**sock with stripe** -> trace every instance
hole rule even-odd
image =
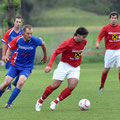
[[[42,104],[43,103],[43,99],[44,101],[53,91],[52,87],[51,86],[50,84],[45,90],[42,96],[42,97],[37,101]]]

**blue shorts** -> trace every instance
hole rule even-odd
[[[8,61],[5,65],[5,69],[9,69],[11,61]]]
[[[31,72],[31,70],[23,69],[25,70],[18,70],[15,66],[11,65],[10,65],[9,69],[6,75],[7,77],[7,75],[14,78],[17,76],[23,75],[27,77],[25,78],[28,78]]]

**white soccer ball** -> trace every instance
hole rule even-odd
[[[89,110],[91,105],[90,101],[87,99],[82,99],[80,100],[78,105],[81,110]]]

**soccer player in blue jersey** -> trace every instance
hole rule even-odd
[[[8,85],[11,84],[12,81],[15,76],[19,75],[19,79],[16,86],[12,92],[12,93],[6,105],[5,104],[5,108],[12,108],[11,104],[19,94],[21,91],[23,85],[32,71],[34,62],[35,55],[37,46],[41,46],[44,56],[41,61],[41,62],[45,63],[47,61],[47,57],[46,46],[42,39],[32,36],[32,26],[28,25],[25,25],[23,28],[23,36],[19,36],[17,37],[8,44],[9,47],[6,54],[5,59],[6,63],[9,59],[9,57],[14,49],[18,49],[17,50],[12,57],[11,65],[10,66],[5,78],[5,80],[0,86],[0,97],[1,97],[5,90]]]
[[[22,18],[20,16],[16,16],[18,17],[15,17],[14,22],[14,27],[8,30],[4,35],[2,39],[3,44],[2,49],[2,59],[5,63],[5,55],[8,48],[8,43],[9,43],[15,38],[23,33],[22,27],[21,29],[20,27],[22,24]],[[12,53],[8,62],[6,63],[5,68],[8,69],[9,69],[9,68],[11,61],[12,60],[10,60],[13,54],[16,50],[12,51]],[[19,76],[17,76],[14,82],[14,84],[16,84],[18,80]],[[11,91],[11,84],[10,84],[7,89],[7,91]]]

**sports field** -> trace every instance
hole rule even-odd
[[[53,70],[55,69],[56,65],[54,64],[52,71],[49,73],[44,73],[44,67],[47,65],[36,66],[29,78],[27,82],[25,84],[22,91],[18,97],[13,103],[13,109],[5,109],[4,106],[7,101],[9,96],[10,96],[10,92],[6,92],[0,99],[0,120],[8,120],[6,119],[13,120],[36,120],[40,119],[47,120],[96,120],[107,120],[105,119],[112,120],[119,120],[119,113],[120,109],[119,102],[120,97],[119,94],[120,89],[120,85],[118,81],[118,73],[116,69],[112,69],[109,74],[107,80],[104,91],[103,93],[98,93],[98,90],[100,82],[101,73],[103,69],[103,64],[101,63],[96,63],[92,64],[88,63],[90,64],[82,64],[81,67],[81,74],[79,83],[75,90],[73,91],[72,95],[60,103],[58,105],[55,111],[50,111],[49,106],[50,102],[56,98],[60,93],[67,85],[67,80],[64,81],[60,88],[59,88],[55,91],[47,98],[43,104],[41,112],[36,112],[35,109],[36,100],[41,96],[43,92],[46,87],[47,86],[52,83],[52,79],[51,81]],[[89,111],[81,111],[78,107],[78,103],[81,98],[86,98],[90,100],[91,102],[91,107]],[[6,71],[4,68],[0,68],[0,76],[1,78],[0,83],[4,78],[4,74],[5,76]]]
[[[47,47],[48,59],[49,59],[52,53],[62,42],[70,37],[72,37],[76,29],[80,26],[84,26],[88,29],[89,33],[87,38],[88,42],[85,48],[83,55],[83,61],[81,65],[81,74],[79,84],[73,92],[71,96],[67,98],[63,101],[59,103],[55,111],[51,111],[49,108],[50,102],[55,99],[60,93],[63,89],[67,87],[67,80],[55,91],[47,98],[43,104],[41,112],[35,112],[35,105],[37,100],[42,94],[47,86],[52,83],[52,77],[53,71],[56,67],[60,57],[56,59],[51,72],[49,73],[44,73],[44,69],[47,64],[43,65],[35,65],[35,68],[27,81],[24,86],[20,94],[13,103],[13,109],[5,109],[4,106],[8,99],[11,93],[6,91],[0,99],[0,120],[119,120],[120,118],[119,111],[120,113],[120,95],[119,97],[120,85],[118,79],[118,72],[115,68],[110,71],[105,85],[105,89],[103,93],[98,93],[98,89],[100,84],[100,80],[104,65],[103,64],[104,39],[100,45],[100,49],[96,50],[95,45],[96,39],[103,25],[108,22],[105,16],[100,16],[83,13],[78,12],[75,9],[72,15],[76,15],[75,19],[78,19],[78,22],[72,20],[72,22],[77,24],[73,25],[74,27],[70,26],[58,27],[39,27],[33,28],[33,35],[38,37],[42,37],[45,42]],[[89,111],[81,111],[78,107],[78,101],[83,98],[88,98],[91,102],[91,107]],[[58,26],[65,23],[64,19],[68,22],[70,18],[75,18],[70,14],[66,13],[62,20],[58,18],[60,21]],[[0,66],[0,84],[4,80],[5,74],[7,70]],[[38,47],[35,62],[35,64],[38,63],[42,53],[40,48]],[[53,14],[48,14],[52,12],[48,11],[50,12],[45,14],[45,17],[49,15],[54,15],[59,16],[52,11]],[[90,20],[87,16],[91,15]],[[47,22],[51,20],[47,18]],[[61,10],[60,13],[64,13]],[[75,13],[77,12],[77,16]],[[59,22],[53,21],[57,23]],[[80,23],[78,27],[79,21]]]

